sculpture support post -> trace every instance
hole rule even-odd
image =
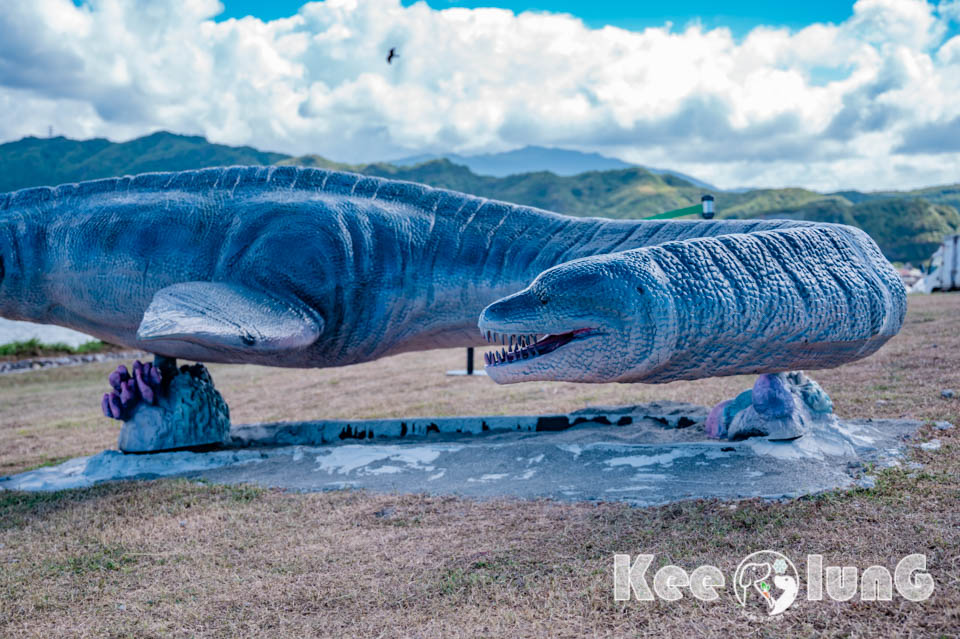
[[[229,437],[230,423],[228,406],[214,386],[211,376],[202,364],[177,368],[175,359],[157,355],[152,365],[134,364],[134,376],[130,376],[122,365],[110,377],[116,391],[104,396],[104,411],[108,416],[124,421],[118,440],[120,451],[134,453],[208,447],[225,443]],[[141,382],[146,369],[153,380],[148,384]]]
[[[705,425],[706,434],[713,438],[742,439],[753,436],[764,436],[771,440],[785,440],[796,439],[809,432],[811,426],[817,423],[836,425],[837,419],[834,413],[831,399],[819,385],[800,371],[788,373],[765,374],[758,377],[752,389],[743,392],[733,399],[720,402],[711,410]]]

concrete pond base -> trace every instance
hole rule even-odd
[[[451,494],[483,498],[506,496],[566,500],[624,501],[639,505],[651,505],[696,498],[790,498],[854,485],[867,462],[882,466],[899,465],[909,440],[922,423],[908,420],[852,420],[813,426],[801,438],[783,442],[755,436],[738,442],[709,439],[704,431],[707,408],[679,403],[663,402],[635,406],[587,409],[566,415],[465,417],[281,423],[233,426],[228,444],[215,451],[126,454],[113,450],[0,479],[0,489],[43,491],[90,486],[105,481],[181,476],[221,483],[247,483],[305,491],[354,488],[380,492]]]

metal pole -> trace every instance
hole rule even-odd
[[[474,347],[467,347],[467,354],[466,375],[473,375],[474,371]]]

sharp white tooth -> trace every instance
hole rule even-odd
[[[501,358],[506,361],[507,353],[505,349],[501,349]]]
[[[511,353],[514,349],[514,335],[510,335],[509,340],[509,349]]]

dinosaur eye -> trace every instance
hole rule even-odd
[[[641,294],[644,294],[644,290],[642,286],[637,286],[637,292]]]

